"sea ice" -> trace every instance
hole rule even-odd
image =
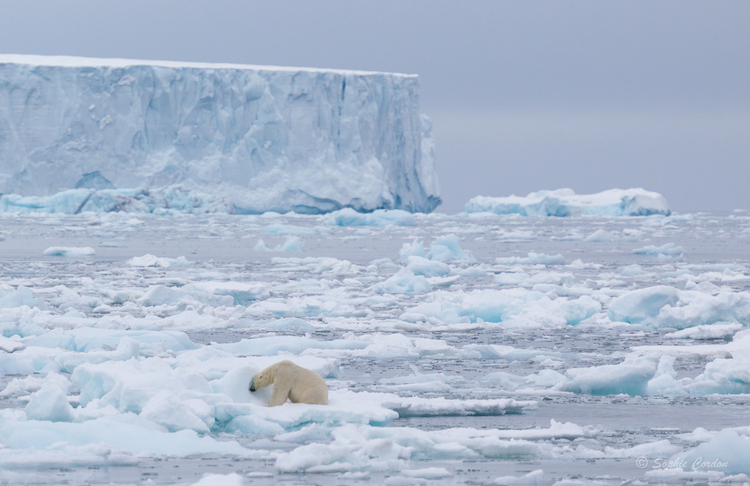
[[[283,244],[279,244],[272,248],[267,247],[265,243],[262,239],[259,239],[253,250],[256,251],[286,252],[301,252],[304,246],[304,241],[297,236],[291,235],[286,238]]]
[[[670,242],[660,246],[649,245],[644,247],[632,250],[632,254],[647,255],[655,255],[660,258],[681,257],[685,252],[682,247]]]
[[[529,252],[527,257],[503,257],[495,259],[495,263],[507,265],[536,265],[540,264],[547,265],[565,265],[565,258],[560,254],[554,255],[540,254],[533,251]]]
[[[92,256],[96,253],[94,249],[90,247],[61,247],[57,246],[55,247],[51,247],[44,250],[43,255],[48,256],[78,257],[83,256]]]
[[[460,247],[460,240],[454,233],[436,238],[431,244],[429,253],[427,255],[427,259],[445,262],[458,261],[473,262],[477,261],[470,252]]]
[[[371,213],[366,213],[358,212],[351,208],[345,208],[328,214],[324,219],[324,224],[335,226],[384,226],[388,225],[405,226],[415,226],[416,222],[413,215],[403,210],[376,210]]]

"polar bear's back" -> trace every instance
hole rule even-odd
[[[274,382],[274,387],[280,386],[283,387],[289,386],[289,400],[294,403],[321,404],[328,405],[328,390],[324,379],[316,373],[308,369],[299,366],[289,361],[283,361],[278,364],[277,373]]]

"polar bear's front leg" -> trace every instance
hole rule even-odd
[[[272,396],[269,402],[268,407],[278,406],[282,405],[287,402],[291,388],[290,384],[286,383],[287,384],[277,383],[282,380],[274,380]]]

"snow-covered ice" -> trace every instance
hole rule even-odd
[[[750,265],[740,235],[750,230],[750,218],[743,213],[615,217],[573,213],[564,218],[532,218],[488,213],[414,214],[394,210],[359,213],[344,209],[324,215],[152,212],[2,213],[0,294],[0,481],[84,484],[262,484],[274,481],[381,484],[645,484],[746,481],[750,471],[747,443],[750,437]],[[328,382],[330,406],[295,404],[266,408],[271,389],[249,393],[249,380],[259,370],[285,358],[316,372]],[[47,248],[61,248],[66,257],[44,255]]]

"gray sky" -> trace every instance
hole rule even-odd
[[[419,73],[422,111],[433,117],[438,169],[444,204],[437,210],[456,213],[473,195],[523,195],[536,190],[569,187],[582,194],[612,188],[642,187],[663,193],[676,211],[750,209],[750,1],[527,1],[355,0],[325,1],[133,0],[114,2],[95,0],[0,0],[0,52],[303,66]]]

